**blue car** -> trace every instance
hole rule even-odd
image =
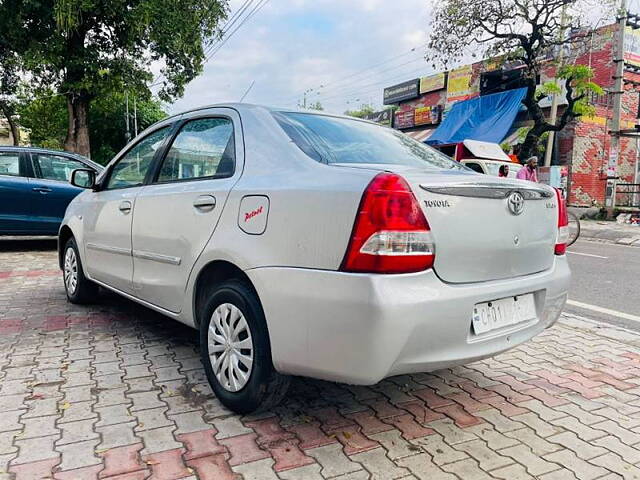
[[[56,235],[68,204],[82,189],[68,183],[73,170],[81,168],[90,168],[98,173],[102,171],[103,167],[80,155],[64,152],[27,147],[16,147],[0,146],[0,235]]]

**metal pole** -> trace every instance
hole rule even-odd
[[[617,175],[617,166],[620,149],[620,134],[622,98],[624,91],[624,37],[627,19],[626,0],[621,0],[618,15],[618,35],[614,60],[615,66],[613,100],[613,113],[611,131],[611,138],[607,171],[607,197],[606,201],[612,214],[615,207],[615,199],[616,181],[614,177]]]
[[[551,159],[553,151],[555,135],[555,131],[549,131],[548,134],[544,162],[544,166],[551,166]],[[558,105],[558,99],[559,95],[554,93],[552,97],[552,101],[549,121],[552,125],[556,124]],[[561,11],[560,28],[558,36],[559,40],[563,40],[564,36],[566,19],[566,4],[564,4]],[[560,51],[558,57],[558,63],[554,82],[560,89],[558,74],[558,72],[563,65],[564,57],[564,46],[560,44]]]
[[[136,137],[138,135],[138,131],[137,112],[137,107],[136,96],[134,96],[134,132]]]
[[[128,96],[128,92],[129,91],[125,92],[125,122],[126,134],[125,132],[126,141],[129,142],[131,138],[130,130],[129,125],[129,107]]]

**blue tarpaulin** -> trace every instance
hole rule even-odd
[[[512,126],[513,122],[521,107],[521,102],[526,93],[526,87],[503,92],[481,96],[455,103],[441,124],[425,142],[434,145],[456,143],[469,139],[495,143],[499,143],[506,137]]]

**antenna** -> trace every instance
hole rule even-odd
[[[255,84],[255,80],[254,79],[248,88],[242,96],[239,101],[239,103],[242,103],[243,100],[247,95],[250,91],[254,85]]]

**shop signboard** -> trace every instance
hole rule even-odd
[[[624,57],[625,63],[638,67],[640,67],[640,30],[635,30],[630,27],[626,27],[624,41]]]
[[[440,122],[440,117],[442,109],[441,105],[431,106],[419,107],[415,109],[414,120],[414,125],[431,125],[436,124]]]
[[[470,97],[477,92],[477,90],[472,83],[473,70],[472,65],[467,65],[451,71],[448,73],[447,92],[447,102],[453,102],[466,99]]]
[[[446,83],[446,73],[440,73],[420,78],[420,86],[419,93],[422,94],[443,89]]]
[[[391,125],[392,113],[391,109],[384,110],[372,113],[365,116],[364,119],[380,124],[385,125]]]
[[[409,128],[415,126],[415,116],[414,111],[412,108],[411,110],[401,111],[395,111],[394,118],[393,127],[397,129]]]
[[[383,94],[383,105],[395,104],[405,100],[416,98],[419,96],[419,80],[418,78],[395,85],[394,86],[385,88]]]

